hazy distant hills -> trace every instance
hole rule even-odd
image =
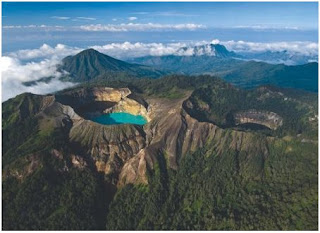
[[[281,87],[287,87],[304,89],[310,91],[318,91],[318,62],[313,62],[300,65],[292,66],[281,64],[272,64],[265,62],[260,62],[246,59],[245,55],[239,55],[233,52],[228,51],[223,45],[212,45],[197,46],[193,48],[189,48],[185,47],[178,50],[175,55],[161,56],[148,56],[133,59],[129,61],[174,73],[179,73],[191,75],[207,74],[219,76],[228,81],[236,85],[247,88],[268,84],[277,85]],[[256,58],[265,59],[280,59],[281,55],[289,57],[289,52],[283,52],[275,53],[273,52],[258,53]],[[254,56],[250,54],[252,60]],[[180,55],[182,54],[189,54],[187,55]]]
[[[308,55],[297,53],[292,52],[285,50],[281,51],[268,51],[255,53],[253,52],[246,52],[238,53],[244,58],[250,60],[257,60],[262,61],[273,64],[277,64],[296,65],[300,65],[318,61],[318,56],[314,55]]]
[[[211,56],[181,56],[170,55],[166,56],[150,56],[132,59],[131,62],[136,62],[136,63],[154,67],[154,68],[172,72],[174,73],[195,74],[212,73],[224,71],[229,70],[233,68],[237,65],[244,63],[244,61],[235,59],[222,58],[218,58]]]
[[[250,60],[261,61],[266,62],[272,64],[300,65],[318,61],[318,55],[306,53],[297,52],[285,50],[274,51],[270,50],[262,51],[237,51],[239,52],[229,51],[224,45],[218,44],[203,44],[205,45],[191,46],[186,46],[179,49],[172,54],[174,56],[190,56],[194,57],[201,56],[207,56],[213,58],[236,58],[249,61]],[[141,58],[135,58],[138,60],[145,59]]]
[[[232,70],[223,72],[219,74],[223,79],[236,85],[242,87],[253,87],[261,85],[270,84],[281,87],[286,87],[302,89],[317,92],[318,90],[318,63],[315,62],[302,65],[294,66],[289,66],[281,64],[270,64],[262,62],[249,61],[236,66]]]
[[[111,57],[101,53],[93,49],[88,49],[79,53],[74,56],[68,56],[62,60],[62,65],[58,68],[68,72],[72,81],[80,82],[84,81],[88,81],[96,79],[107,79],[113,76],[121,76],[142,77],[146,77],[155,78],[160,76],[164,73],[153,68],[148,67],[141,65],[131,64]]]

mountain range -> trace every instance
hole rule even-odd
[[[318,56],[314,54],[306,54],[304,53],[285,50],[275,51],[268,50],[260,52],[256,51],[247,51],[249,52],[242,51],[236,52],[227,50],[225,46],[220,44],[203,44],[205,45],[191,46],[187,47],[183,47],[177,50],[173,55],[178,56],[208,56],[220,58],[237,58],[249,61],[252,60],[264,62],[272,64],[298,65],[306,64],[312,62],[318,62]]]
[[[247,61],[245,57],[228,51],[223,45],[209,45],[197,46],[193,48],[183,48],[176,53],[178,55],[158,56],[149,56],[132,59],[129,61],[152,67],[169,72],[191,75],[208,74],[218,76],[235,85],[245,88],[250,88],[268,84],[283,87],[297,88],[317,92],[318,88],[318,62],[312,62],[301,65],[272,64],[260,61]],[[265,55],[261,54],[257,57],[261,58]],[[188,55],[181,55],[183,54],[190,54]],[[273,55],[275,53],[269,53]]]
[[[63,74],[61,80],[75,82],[75,83],[102,80],[115,80],[131,78],[159,78],[166,75],[173,74],[197,75],[206,74],[220,77],[233,84],[243,88],[252,88],[261,85],[275,85],[281,87],[295,88],[317,92],[318,88],[318,62],[312,62],[301,65],[294,65],[274,64],[258,61],[248,61],[243,57],[233,52],[228,51],[223,45],[215,44],[196,46],[192,48],[184,47],[177,50],[176,55],[160,56],[149,56],[131,59],[126,62],[116,59],[92,49],[85,50],[73,56],[69,56],[63,59],[57,70]],[[53,77],[44,77],[39,80],[24,83],[24,85],[35,85],[38,81],[49,82]]]

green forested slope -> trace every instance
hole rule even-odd
[[[111,204],[109,213],[107,217],[107,229],[118,230],[140,229],[177,230],[277,230],[317,230],[318,195],[317,186],[317,156],[317,145],[299,143],[295,141],[285,142],[278,140],[270,147],[268,156],[264,157],[262,152],[258,150],[251,154],[240,153],[236,151],[225,151],[220,155],[209,145],[205,148],[183,158],[178,171],[167,171],[164,164],[163,173],[160,168],[151,175],[151,183],[148,187],[140,186],[127,186],[119,190],[114,200]],[[258,136],[257,141],[265,139]],[[292,146],[292,152],[287,151]]]

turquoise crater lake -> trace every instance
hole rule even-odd
[[[130,124],[143,125],[147,123],[147,121],[143,116],[139,115],[134,115],[127,113],[123,112],[120,112],[116,113],[104,114],[98,117],[92,118],[91,120],[98,123],[106,125],[126,124]]]

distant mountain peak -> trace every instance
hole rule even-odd
[[[89,49],[86,49],[80,52],[79,54],[84,53],[101,53],[96,50],[92,48],[87,48]]]
[[[230,51],[228,51],[224,45],[214,43],[210,43],[210,44],[201,45],[192,47],[183,47],[179,49],[176,51],[176,55],[183,56],[212,56],[222,58],[238,57],[234,52]]]
[[[70,74],[71,78],[75,81],[86,81],[99,78],[106,79],[106,78],[115,77],[118,75],[126,75],[136,77],[159,77],[162,73],[151,68],[140,66],[141,65],[132,64],[122,61],[101,53],[94,49],[90,48],[85,50],[84,50],[73,56],[69,56],[63,59],[61,69],[66,71]]]
[[[92,48],[88,48],[90,49],[86,49],[82,51],[75,55],[74,56],[74,57],[79,56],[86,56],[88,57],[93,56],[106,56],[108,55],[103,54],[96,50]]]

